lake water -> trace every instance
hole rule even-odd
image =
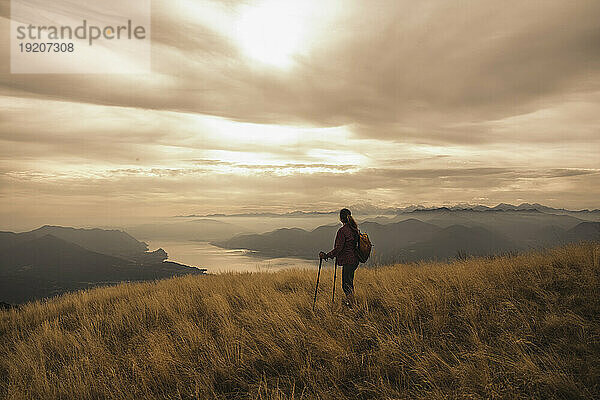
[[[313,261],[296,258],[264,258],[253,255],[250,251],[244,250],[233,250],[225,249],[214,246],[207,242],[193,241],[151,241],[145,240],[151,251],[162,248],[167,252],[169,261],[179,262],[183,264],[200,268],[206,268],[208,273],[235,272],[243,272],[276,271],[287,268],[306,268],[310,269],[318,267],[318,260]]]

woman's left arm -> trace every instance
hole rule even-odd
[[[325,259],[336,257],[342,250],[344,246],[345,240],[342,229],[340,228],[337,233],[334,245],[334,249],[327,253]]]

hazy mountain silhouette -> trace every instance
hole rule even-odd
[[[3,247],[0,262],[0,300],[10,303],[18,303],[94,286],[125,281],[139,281],[152,280],[187,274],[201,274],[206,271],[172,262],[164,261],[168,256],[162,249],[152,252],[146,252],[146,245],[121,231],[103,231],[99,229],[89,230],[58,227],[44,227],[21,234],[2,232],[0,238]],[[103,249],[108,252],[126,254],[122,257],[90,250],[89,247]],[[63,239],[51,234],[42,234],[49,231],[61,234]],[[86,247],[74,242],[85,243]],[[97,243],[93,242],[93,238],[99,239]],[[68,236],[73,242],[65,240]]]
[[[218,246],[232,249],[243,248],[255,251],[262,255],[283,257],[288,256],[312,258],[321,250],[329,250],[333,249],[335,235],[340,224],[319,226],[310,232],[299,228],[287,228],[279,229],[263,234],[248,234],[238,235],[228,240],[212,243]],[[413,219],[408,220],[384,225],[376,222],[366,222],[361,225],[361,230],[368,232],[372,241],[377,243],[377,252],[388,252],[395,247],[408,245],[417,241],[428,238],[441,228]]]
[[[537,203],[522,203],[518,205],[514,205],[506,203],[501,203],[493,207],[482,205],[461,203],[449,206],[435,207],[429,207],[421,205],[412,205],[405,207],[381,207],[366,203],[347,206],[357,215],[398,215],[407,214],[417,211],[433,211],[437,210],[464,211],[522,211],[529,210],[561,215],[582,214],[594,214],[593,218],[600,218],[600,209],[571,210],[563,208],[556,208],[550,207]],[[295,211],[283,213],[263,212],[256,212],[229,214],[197,214],[183,215],[178,217],[200,217],[204,218],[223,217],[260,217],[267,218],[290,217],[320,216],[329,215],[336,216],[340,210],[333,210],[331,211]]]
[[[403,247],[431,238],[433,234],[439,231],[441,227],[412,218],[406,220],[394,223],[386,224],[371,222],[366,222],[360,225],[361,231],[367,232],[374,243],[377,243],[378,252],[388,252],[399,247]]]
[[[426,210],[416,211],[408,215],[412,217],[444,228],[454,225],[463,225],[469,227],[481,226],[490,231],[506,237],[523,248],[536,247],[540,245],[538,235],[539,230],[552,226],[565,230],[573,228],[584,220],[568,215],[549,214],[535,210],[489,210],[485,211],[461,210],[454,211],[447,209]]]
[[[105,230],[96,228],[92,229],[79,229],[68,227],[46,225],[37,229],[27,232],[20,233],[4,232],[0,232],[0,250],[14,245],[21,242],[24,242],[47,235],[51,235],[64,240],[81,246],[89,250],[105,254],[126,257],[132,256],[148,250],[146,243],[138,241],[133,237],[125,232],[118,230]]]
[[[0,251],[5,248],[12,246],[19,242],[19,234],[12,232],[0,231]]]
[[[534,236],[537,240],[538,244],[544,247],[552,246],[556,245],[561,244],[565,241],[565,237],[567,230],[559,226],[553,225],[549,225],[541,228],[534,232]]]
[[[592,240],[600,240],[600,222],[582,222],[566,232],[566,237],[572,240],[569,241]]]
[[[490,255],[585,240],[600,240],[600,222],[583,222],[579,219],[566,215],[548,215],[535,210],[518,210],[477,212],[470,210],[454,211],[446,208],[414,212],[410,215],[422,215],[428,222],[413,218],[386,224],[370,221],[360,223],[360,229],[368,234],[374,244],[372,263],[383,263],[438,259],[444,260],[456,257]],[[218,246],[231,249],[248,249],[265,256],[291,256],[314,259],[320,250],[328,250],[333,247],[334,235],[340,225],[325,225],[309,231],[297,228],[278,229],[267,233],[238,235],[228,240],[212,243]]]
[[[468,227],[461,225],[453,225],[435,232],[429,239],[407,247],[398,252],[392,256],[393,260],[404,262],[408,261],[427,260],[445,260],[457,257],[472,256],[483,256],[518,250],[519,246],[502,235],[490,231],[482,227]]]
[[[330,242],[337,231],[338,225],[328,225],[319,227],[310,232],[299,228],[283,228],[262,234],[245,234],[237,235],[230,239],[225,241],[213,242],[217,246],[234,249],[239,248],[249,249],[257,252],[261,255],[277,257],[301,257],[310,258],[314,257],[315,251],[319,246],[323,247],[323,243]]]
[[[0,272],[4,274],[25,273],[34,275],[39,278],[60,278],[66,280],[97,280],[113,274],[116,266],[124,264],[124,260],[111,256],[90,251],[76,244],[67,242],[52,235],[47,235],[20,243],[3,251],[3,256],[0,260]]]
[[[201,218],[188,221],[165,223],[152,223],[127,227],[126,230],[136,237],[143,239],[159,240],[198,240],[202,241],[223,240],[244,232],[248,231],[247,229],[238,225],[209,218]]]
[[[120,230],[80,229],[47,225],[24,233],[0,232],[0,250],[4,254],[0,261],[0,301],[16,303],[92,286],[123,281],[150,280],[191,273],[196,274],[205,271],[166,261],[167,253],[161,249],[149,253],[145,243]],[[452,209],[445,207],[433,209],[418,209],[390,218],[381,217],[359,223],[361,230],[368,233],[374,245],[372,263],[381,263],[437,259],[441,260],[472,255],[488,255],[532,248],[558,245],[585,240],[600,241],[600,222],[585,221],[570,215],[558,215],[532,208],[525,203],[518,209],[502,204],[495,209]],[[212,243],[225,248],[253,250],[257,255],[276,257],[296,257],[314,259],[320,250],[331,250],[335,235],[340,224],[321,225],[311,231],[298,228],[283,228],[260,234],[241,234]],[[165,235],[182,235],[189,240],[188,233],[197,231],[196,226],[214,228],[213,233],[222,228],[221,235],[244,228],[230,224],[205,219],[181,223],[191,230],[180,232],[169,232]]]

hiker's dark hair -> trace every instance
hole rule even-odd
[[[348,224],[354,231],[358,232],[358,228],[357,224],[351,215],[350,209],[344,208],[340,210],[340,220],[344,223],[348,223]]]

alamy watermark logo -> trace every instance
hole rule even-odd
[[[11,0],[11,73],[150,73],[150,16],[151,0]]]

